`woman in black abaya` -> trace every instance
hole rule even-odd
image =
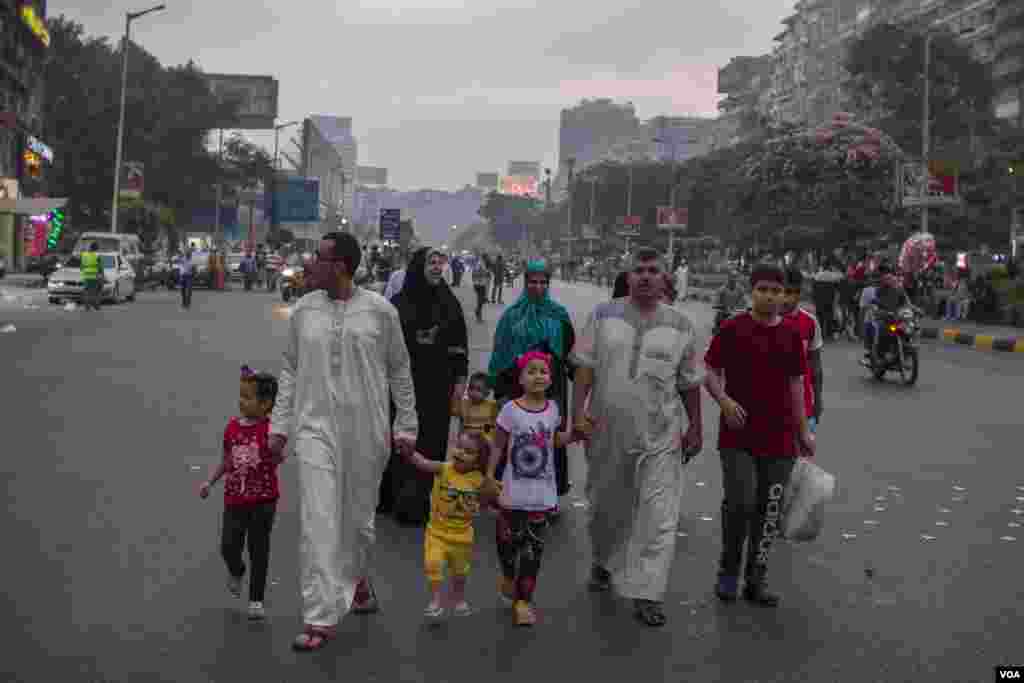
[[[398,311],[410,357],[419,426],[416,450],[431,460],[444,461],[446,457],[452,397],[462,395],[468,371],[468,344],[467,329],[461,305],[442,278],[444,255],[436,249],[424,248],[417,251],[409,264],[403,288],[392,300]],[[382,480],[379,511],[392,512],[401,524],[424,525],[428,518],[433,476],[423,474],[399,458],[392,458]]]

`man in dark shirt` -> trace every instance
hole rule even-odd
[[[708,370],[705,387],[721,408],[719,448],[723,471],[722,549],[716,594],[722,601],[733,601],[737,596],[744,546],[747,551],[743,599],[764,606],[777,606],[780,597],[768,590],[765,583],[768,552],[780,529],[783,492],[797,455],[813,455],[815,446],[805,411],[804,376],[808,371],[803,342],[796,326],[784,323],[780,315],[784,289],[784,272],[774,265],[759,265],[751,272],[752,309],[723,323],[704,358]]]
[[[900,308],[913,306],[906,292],[902,287],[899,279],[888,265],[881,265],[879,269],[881,281],[872,303],[875,308],[875,313],[871,324],[865,327],[868,348],[874,350],[877,346],[881,321],[880,318],[890,314],[895,314]],[[870,357],[870,351],[866,354]]]

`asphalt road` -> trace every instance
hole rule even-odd
[[[6,551],[1,566],[2,681],[478,681],[588,679],[670,681],[989,681],[995,664],[1023,663],[1022,567],[1024,490],[1020,429],[1021,359],[1015,354],[999,355],[951,346],[925,346],[920,383],[912,388],[869,380],[853,345],[837,344],[826,348],[826,410],[819,434],[819,463],[838,477],[839,489],[819,541],[805,546],[778,545],[769,578],[786,599],[778,610],[717,605],[711,593],[718,552],[720,482],[715,443],[718,410],[705,401],[705,453],[689,467],[680,542],[667,603],[669,626],[656,632],[633,622],[627,603],[586,593],[583,583],[588,567],[582,457],[571,457],[576,489],[565,502],[566,515],[549,540],[537,594],[540,623],[535,629],[515,629],[495,598],[496,561],[491,518],[484,516],[469,596],[480,613],[438,628],[425,628],[421,615],[427,596],[421,569],[421,534],[380,519],[376,554],[380,615],[345,618],[339,639],[319,654],[297,655],[288,647],[299,626],[295,466],[282,468],[283,497],[273,538],[267,623],[251,625],[223,587],[225,572],[218,554],[220,500],[200,501],[195,489],[219,454],[220,431],[236,409],[239,365],[278,370],[286,326],[271,314],[277,299],[268,293],[196,291],[192,311],[181,311],[172,293],[141,293],[137,302],[88,313],[0,300],[0,328],[12,323],[17,331],[1,334],[4,514],[0,530]],[[554,284],[554,293],[580,320],[604,294],[586,285]],[[483,365],[498,307],[488,307],[489,325],[470,322],[475,365]],[[710,326],[710,309],[696,303],[687,306],[699,324]]]

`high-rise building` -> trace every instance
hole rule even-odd
[[[566,190],[568,176],[568,160],[574,160],[574,169],[578,171],[605,158],[617,146],[624,142],[637,140],[640,125],[634,105],[630,102],[619,104],[608,98],[582,100],[577,106],[562,110],[560,119],[559,142],[559,166],[553,183],[555,191],[560,194]]]
[[[718,93],[727,96],[718,104],[720,113],[712,125],[710,149],[718,149],[735,144],[758,128],[759,124],[768,116],[771,94],[772,55],[734,57],[729,63],[718,70]]]
[[[325,221],[351,217],[357,179],[358,157],[358,144],[352,132],[352,118],[348,117],[313,115],[306,119],[303,132],[303,142],[304,156],[302,173],[308,177],[320,177],[320,198]]]

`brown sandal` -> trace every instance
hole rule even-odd
[[[292,645],[294,650],[302,652],[309,652],[321,649],[331,640],[335,637],[336,633],[334,627],[327,627],[310,625],[306,625],[301,633],[294,640]]]

